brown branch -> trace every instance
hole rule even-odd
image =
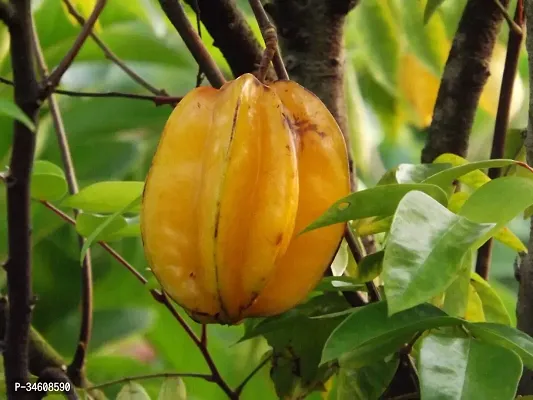
[[[0,0],[0,20],[2,20],[5,24],[7,26],[12,25],[15,14],[14,8],[13,8],[12,4],[2,0],[1,2]]]
[[[139,375],[126,377],[94,385],[88,388],[87,390],[101,389],[107,387],[119,384],[127,383],[132,381],[147,380],[149,379],[166,378],[178,377],[183,378],[197,378],[202,379],[209,382],[212,382],[212,376],[208,374],[190,373],[185,373],[165,372],[163,373],[158,373]]]
[[[174,106],[181,101],[183,97],[169,96],[161,96],[145,95],[113,91],[105,92],[83,92],[59,89],[56,89],[52,92],[59,95],[63,95],[71,97],[103,98],[122,98],[136,100],[143,100],[152,101],[156,106],[163,105],[169,105]],[[12,81],[6,78],[0,77],[0,83],[12,86],[14,85]]]
[[[67,370],[68,375],[72,380],[76,386],[81,386],[85,379],[85,359],[91,336],[93,317],[93,293],[92,262],[90,249],[89,248],[83,261],[81,271],[81,320],[78,343],[73,359]],[[62,116],[58,104],[54,95],[50,94],[48,101],[53,123],[55,129],[69,192],[72,195],[78,193],[79,189],[74,165]],[[34,24],[32,29],[34,49],[36,55],[37,65],[40,71],[40,78],[45,81],[48,77],[48,67],[45,60],[39,38]],[[85,242],[84,238],[78,234],[78,243],[81,251]],[[74,209],[74,217],[78,217],[79,211]]]
[[[492,159],[499,159],[504,158],[505,144],[509,120],[509,115],[511,104],[515,79],[517,70],[523,36],[524,17],[522,0],[518,0],[513,23],[520,29],[516,30],[510,30],[508,39],[507,50],[501,86],[490,157]],[[483,279],[488,279],[491,261],[491,257],[493,244],[493,239],[489,239],[478,251],[475,270]],[[501,174],[501,169],[497,168],[491,168],[488,172],[489,177],[492,179],[498,178]]]
[[[105,5],[107,0],[97,0],[94,9],[84,25],[81,31],[75,40],[72,46],[64,57],[55,69],[50,75],[45,83],[43,90],[41,94],[41,98],[45,98],[53,91],[56,86],[58,86],[63,75],[70,66],[81,49],[81,48],[90,34],[95,24]]]
[[[191,23],[188,19],[183,8],[178,0],[158,0],[162,9],[172,24],[178,32],[192,55],[213,87],[220,88],[225,82],[225,78],[213,59],[206,49]]]
[[[27,399],[30,393],[15,391],[15,383],[29,382],[28,360],[29,348],[29,334],[33,304],[31,265],[31,230],[30,185],[36,139],[36,134],[19,121],[15,121],[13,135],[12,155],[6,182],[7,189],[8,239],[8,258],[4,266],[7,272],[7,283],[9,304],[4,365],[8,399]],[[36,124],[39,107],[39,88],[32,62],[31,7],[31,0],[12,0],[14,15],[13,21],[8,27],[11,40],[10,52],[15,85],[14,95],[16,104]]]
[[[67,383],[68,384],[69,390],[64,391],[65,397],[69,400],[79,400],[79,397],[76,392],[74,384],[73,384],[65,373],[65,372],[58,368],[50,367],[42,371],[38,379],[38,383],[40,382],[48,384],[51,383],[64,383],[66,388]],[[48,395],[45,391],[38,394],[38,398],[41,399]]]
[[[194,9],[194,3],[197,2],[201,20],[213,39],[214,39],[214,45],[221,51],[229,65],[234,76],[239,76],[245,73],[250,73],[254,71],[260,63],[262,55],[262,51],[261,47],[242,12],[238,9],[235,0],[186,0],[184,1]],[[269,69],[267,80],[275,80],[275,75],[273,69]]]
[[[282,59],[278,43],[277,34],[274,26],[271,22],[262,5],[260,0],[249,0],[250,5],[261,30],[266,45],[265,54],[261,61],[259,69],[259,78],[262,82],[267,74],[271,59],[272,60],[278,79],[289,80],[288,74]],[[263,61],[267,61],[265,66]]]
[[[129,67],[106,45],[92,29],[88,31],[91,38],[102,51],[107,59],[108,59],[115,64],[129,76],[134,81],[152,93],[157,96],[168,96],[168,93],[162,89],[158,89],[150,84],[144,79]],[[86,21],[81,14],[80,15],[69,0],[63,0],[63,2],[67,8],[68,12],[72,15],[81,26],[85,26]]]
[[[456,33],[446,64],[442,78],[433,114],[433,119],[429,129],[425,147],[422,153],[422,162],[429,163],[442,153],[452,153],[465,157],[467,152],[469,137],[481,93],[490,74],[489,66],[493,50],[503,19],[503,14],[493,1],[479,0],[469,0],[466,5]],[[507,6],[509,0],[502,0],[501,3]]]

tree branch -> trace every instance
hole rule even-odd
[[[505,144],[509,121],[509,117],[514,85],[523,37],[524,17],[522,0],[518,0],[513,23],[518,27],[518,30],[510,30],[508,39],[507,50],[496,117],[492,145],[490,159],[499,159],[504,158]],[[491,238],[479,249],[476,262],[476,272],[485,279],[488,279],[491,261],[493,239]],[[488,172],[489,177],[492,179],[498,178],[501,174],[501,168],[491,168]]]
[[[161,378],[170,378],[174,377],[187,378],[197,378],[202,379],[209,382],[213,382],[212,376],[208,374],[190,373],[185,373],[165,372],[163,373],[158,373],[139,375],[131,376],[118,379],[91,386],[87,389],[90,390],[99,389],[119,384],[127,383],[133,381],[145,380]]]
[[[68,400],[79,400],[79,397],[76,392],[75,387],[64,371],[58,368],[50,367],[42,371],[39,377],[38,382],[49,383],[61,383],[68,384],[69,390],[63,392]],[[38,397],[43,398],[48,394],[43,392],[38,394]]]
[[[14,9],[11,3],[9,3],[6,1],[1,0],[0,3],[0,20],[2,20],[5,24],[7,26],[11,25],[13,22],[15,14]]]
[[[91,29],[88,34],[91,38],[102,51],[107,59],[108,59],[115,64],[121,69],[137,83],[152,93],[157,96],[168,96],[168,93],[162,89],[158,89],[150,84],[144,79],[129,67],[117,56],[109,48]],[[63,0],[63,2],[67,8],[68,12],[72,15],[81,26],[85,26],[86,22],[82,15],[80,15],[69,0]]]
[[[178,32],[191,53],[207,78],[213,87],[218,88],[222,86],[225,82],[225,78],[213,59],[206,49],[197,33],[187,17],[183,8],[178,0],[158,0],[162,9],[172,24]]]
[[[433,114],[433,119],[429,129],[425,147],[422,153],[422,162],[429,163],[442,153],[452,153],[465,157],[467,152],[469,137],[478,103],[484,86],[490,74],[489,66],[497,36],[503,19],[503,14],[493,1],[479,0],[469,0],[466,5],[455,36],[443,74]],[[509,0],[501,0],[502,5],[507,6]]]
[[[15,392],[15,383],[29,382],[28,361],[28,341],[33,303],[31,265],[31,233],[30,184],[36,139],[36,134],[19,121],[15,121],[14,126],[12,152],[8,175],[6,179],[8,224],[8,258],[6,264],[9,305],[4,363],[8,399],[25,399],[29,397],[29,393]],[[8,26],[11,40],[11,61],[15,85],[14,95],[16,104],[36,124],[39,107],[38,97],[39,89],[32,63],[31,12],[31,0],[12,0],[11,4],[14,10],[13,22]]]
[[[93,315],[93,288],[91,250],[87,250],[81,269],[81,320],[78,344],[74,357],[68,368],[68,375],[77,387],[81,386],[85,379],[85,373],[84,369],[86,352],[91,338]],[[51,93],[48,100],[51,115],[57,138],[64,169],[69,192],[71,195],[76,194],[79,190],[74,165],[62,116],[57,102],[54,95]],[[34,23],[32,28],[34,49],[41,79],[46,80],[48,76],[48,68],[42,50],[39,38]],[[84,238],[78,234],[78,242],[81,251],[85,242]],[[74,209],[74,217],[78,217],[79,211]]]
[[[86,40],[90,34],[95,24],[105,5],[107,0],[97,0],[94,9],[84,25],[81,31],[68,52],[48,78],[43,89],[43,93],[41,94],[41,98],[45,98],[53,91],[56,86],[58,86],[63,75],[71,65]]]
[[[186,0],[184,1],[194,9],[194,3],[197,3],[200,11],[200,18],[208,31],[214,40],[214,45],[222,52],[232,71],[234,76],[239,76],[245,73],[250,73],[256,69],[261,61],[262,53],[261,47],[243,14],[237,7],[235,0]],[[274,69],[270,68],[266,78],[269,80],[275,80]]]

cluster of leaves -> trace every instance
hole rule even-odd
[[[279,396],[298,396],[314,390],[327,390],[332,376],[337,373],[335,389],[340,398],[377,398],[386,390],[398,367],[400,352],[408,342],[416,361],[423,397],[469,398],[480,393],[496,393],[499,399],[513,399],[523,365],[533,368],[533,339],[512,327],[513,322],[501,299],[488,283],[471,271],[474,251],[492,236],[518,252],[526,251],[524,245],[505,225],[533,204],[533,173],[526,165],[511,159],[469,162],[455,155],[444,154],[432,164],[403,164],[386,173],[376,187],[354,193],[340,200],[305,230],[310,230],[341,222],[349,222],[358,234],[377,234],[382,236],[382,250],[366,256],[357,266],[350,257],[337,256],[335,277],[325,278],[306,303],[280,316],[248,321],[241,342],[262,335],[272,348],[273,364],[271,373]],[[38,162],[33,177],[33,196],[42,201],[62,199],[59,205],[83,210],[76,222],[76,230],[88,239],[86,247],[99,240],[113,241],[139,235],[138,216],[125,217],[138,211],[143,182],[107,181],[87,186],[76,195],[64,197],[66,186],[60,168],[47,162]],[[364,290],[364,283],[374,279],[382,284],[379,288],[384,300],[363,307],[351,308],[338,291]],[[480,168],[506,168],[508,175],[491,181]],[[459,181],[464,190],[455,190]]]

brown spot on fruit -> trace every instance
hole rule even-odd
[[[275,243],[276,245],[280,245],[281,241],[282,243],[283,237],[283,233],[279,233],[276,238],[276,242]]]

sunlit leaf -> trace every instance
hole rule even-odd
[[[428,0],[424,13],[424,23],[427,23],[438,8],[444,1],[445,0]]]
[[[32,173],[31,188],[31,195],[33,199],[52,201],[61,199],[67,192],[67,184],[64,172],[60,167],[50,162],[42,160],[35,161]]]
[[[447,197],[445,193],[442,189],[435,185],[415,184],[393,184],[391,185],[383,185],[353,193],[338,201],[332,206],[321,216],[307,227],[303,232],[305,232],[337,223],[375,216],[387,216],[393,214],[401,199],[408,193],[414,190],[423,192],[436,199],[443,204],[447,201]]]
[[[65,199],[61,204],[62,206],[80,209],[90,213],[113,213],[123,209],[133,201],[139,198],[142,194],[144,182],[124,181],[111,181],[107,182],[99,182],[84,188],[80,192]],[[127,211],[133,212],[139,210],[140,202]]]
[[[464,318],[469,321],[474,322],[485,322],[485,317],[482,302],[475,288],[470,284],[468,287],[468,299],[467,306]]]
[[[491,322],[509,325],[511,324],[511,319],[502,301],[498,295],[493,289],[488,282],[475,273],[471,273],[471,284],[475,289],[481,301],[486,322]]]
[[[353,276],[356,280],[363,283],[371,281],[380,275],[382,271],[383,266],[383,262],[384,252],[380,250],[379,252],[373,253],[366,256],[357,264],[356,272]]]
[[[390,231],[384,255],[382,276],[388,301],[389,313],[393,314],[429,300],[445,290],[457,276],[463,257],[476,241],[492,229],[495,224],[480,224],[452,213],[426,194],[416,191],[406,195],[399,204]]]
[[[144,388],[138,383],[133,381],[129,382],[122,388],[117,397],[116,400],[150,400],[150,397]]]
[[[457,317],[464,318],[467,309],[469,289],[473,255],[473,251],[468,251],[465,255],[462,261],[462,264],[455,279],[450,286],[446,289],[444,301],[442,308],[449,315]]]
[[[187,396],[186,387],[182,379],[178,377],[173,377],[165,379],[162,385],[158,396],[158,400],[187,400]]]

